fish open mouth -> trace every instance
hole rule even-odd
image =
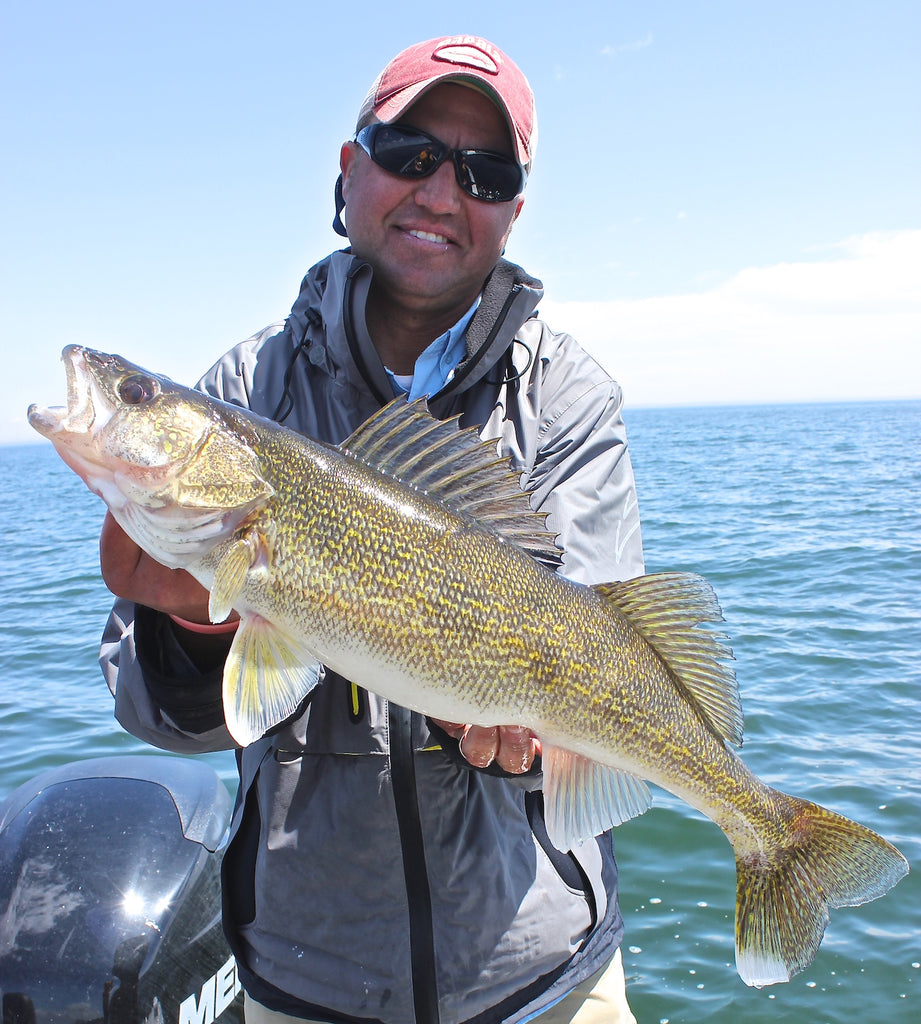
[[[63,432],[70,433],[87,433],[93,425],[96,417],[96,410],[92,397],[91,375],[87,372],[86,359],[86,349],[77,345],[70,345],[63,350],[62,355],[66,377],[67,406],[42,407],[33,403],[28,410],[28,421],[33,428],[46,437]]]

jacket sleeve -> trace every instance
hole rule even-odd
[[[193,753],[232,748],[235,744],[224,725],[221,697],[221,671],[202,674],[195,668],[177,641],[167,616],[129,601],[117,599],[113,607],[101,638],[100,663],[104,677],[115,699],[115,717],[126,731],[155,746],[178,753]]]
[[[534,493],[534,506],[550,513],[547,528],[558,533],[558,542],[564,553],[562,574],[580,583],[591,584],[628,580],[644,573],[644,563],[638,504],[623,415],[622,388],[567,335],[555,335],[557,352],[547,363],[541,384],[541,399],[537,425],[536,454],[527,485]]]

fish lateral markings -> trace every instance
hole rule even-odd
[[[787,980],[813,960],[831,908],[880,897],[908,871],[903,855],[877,834],[822,807],[779,792],[755,777],[731,748],[742,739],[742,711],[726,638],[708,627],[723,618],[711,586],[697,575],[667,572],[588,588],[557,574],[562,554],[494,443],[429,415],[423,402],[393,401],[337,446],[311,440],[241,408],[215,400],[114,356],[71,345],[63,353],[68,389],[67,409],[29,408],[29,418],[142,548],[164,565],[186,569],[210,590],[210,615],[218,622],[235,609],[241,619],[224,671],[225,717],[232,736],[245,745],[294,713],[328,668],[392,701],[436,718],[486,725],[513,723],[529,727],[541,740],[546,821],[550,840],[564,850],[646,810],[652,800],[646,781],[662,786],[714,820],[734,846],[737,873],[736,962],[744,982],[758,986]]]

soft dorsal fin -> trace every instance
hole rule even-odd
[[[369,418],[339,448],[350,455],[443,503],[454,511],[471,517],[545,562],[559,564],[563,558],[554,536],[544,526],[548,514],[532,510],[529,493],[521,489],[518,475],[510,469],[509,460],[498,455],[495,441],[483,441],[474,428],[459,429],[457,417],[442,422],[430,415],[424,398],[410,403],[398,397]]]
[[[735,745],[742,745],[743,716],[734,670],[722,662],[732,658],[732,652],[722,641],[728,638],[724,634],[698,628],[701,623],[724,621],[713,589],[702,576],[684,573],[663,573],[644,576],[626,582],[601,585],[593,588],[618,609],[657,651],[672,671],[678,684],[709,726],[722,738]]]

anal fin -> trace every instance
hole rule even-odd
[[[553,746],[544,745],[542,752],[543,788],[546,825],[550,840],[557,849],[565,851],[647,810],[652,802],[651,793],[645,781],[629,772],[602,764]]]

